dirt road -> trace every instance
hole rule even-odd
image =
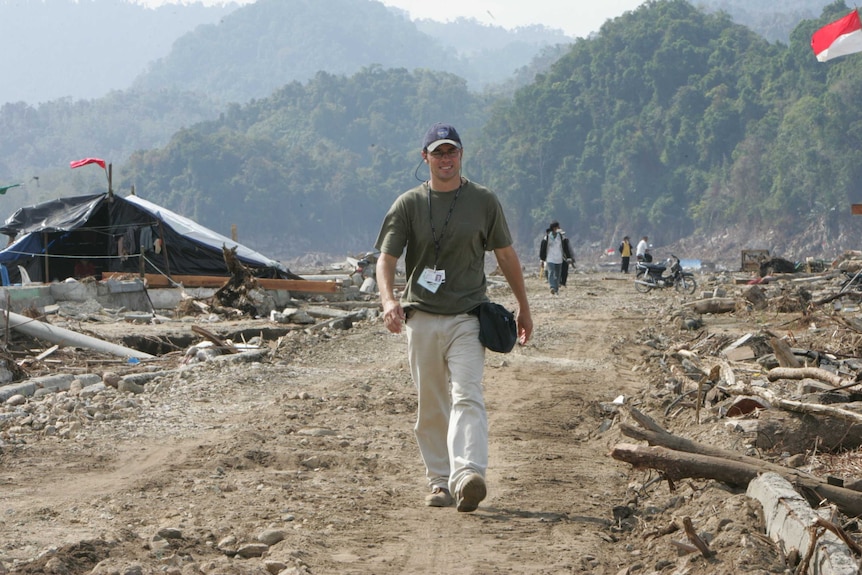
[[[0,561],[10,573],[116,574],[152,573],[193,574],[453,574],[686,573],[775,572],[778,553],[757,531],[757,515],[741,494],[708,482],[689,482],[672,493],[649,472],[634,471],[606,455],[621,438],[607,405],[620,395],[637,402],[652,392],[638,369],[649,349],[639,335],[653,320],[643,309],[664,309],[681,297],[669,291],[640,295],[617,274],[573,274],[559,296],[552,296],[538,277],[527,278],[536,328],[532,342],[508,355],[486,354],[486,394],[492,430],[488,497],[474,514],[424,506],[423,469],[412,434],[415,400],[406,363],[406,339],[388,333],[379,321],[360,322],[348,331],[291,334],[272,352],[256,362],[222,361],[163,374],[135,396],[109,390],[85,399],[69,393],[30,402],[31,417],[63,412],[77,416],[69,433],[30,430],[23,421],[0,442]],[[719,552],[714,560],[681,551],[668,537],[650,537],[648,532],[665,526],[676,513],[691,514]],[[493,299],[512,306],[514,302],[506,288],[492,290]]]

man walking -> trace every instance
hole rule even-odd
[[[562,271],[564,262],[569,263],[572,261],[572,257],[568,239],[560,228],[559,222],[555,221],[550,224],[548,234],[544,237],[540,247],[540,259],[545,262],[545,266],[547,270],[551,295],[557,295],[559,290],[560,285],[564,285],[565,282],[561,282],[562,276]]]
[[[528,342],[533,326],[521,268],[500,202],[490,190],[461,176],[462,140],[453,125],[435,123],[423,138],[421,156],[429,168],[430,179],[398,197],[386,214],[375,245],[381,253],[377,263],[377,275],[383,307],[383,321],[389,332],[398,333],[406,326],[409,365],[418,394],[417,418],[414,430],[431,492],[425,499],[426,506],[445,507],[457,502],[457,511],[474,512],[487,493],[485,477],[488,461],[488,425],[482,386],[485,351],[478,339],[479,320],[470,312],[487,299],[484,261],[485,251],[492,251],[519,305],[516,317],[520,344]],[[400,301],[394,295],[395,266],[405,248],[406,287]]]

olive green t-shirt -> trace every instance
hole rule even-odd
[[[399,258],[406,248],[405,262],[407,285],[401,304],[406,308],[414,308],[431,313],[452,315],[469,311],[487,299],[484,266],[485,252],[512,245],[512,240],[502,208],[496,196],[490,190],[465,179],[459,192],[431,192],[427,182],[408,191],[398,197],[385,217],[374,247],[383,253]],[[418,283],[424,268],[435,269],[436,264],[436,269],[445,271],[445,282],[433,293]],[[434,234],[440,249],[435,248]]]

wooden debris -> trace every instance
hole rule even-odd
[[[37,355],[35,359],[39,361],[43,360],[51,355],[61,347],[56,344]]]
[[[259,286],[264,289],[271,290],[282,290],[294,292],[330,294],[341,292],[343,288],[340,283],[329,281],[275,279],[263,278],[256,278]],[[222,276],[207,276],[173,275],[169,278],[158,274],[144,274],[144,280],[148,288],[175,288],[178,284],[188,288],[196,287],[215,288],[221,287],[225,282],[227,278]],[[121,274],[110,272],[102,273],[104,279],[128,277],[130,274]],[[131,276],[135,278],[140,276]]]
[[[256,307],[249,295],[257,286],[256,279],[249,268],[240,262],[236,254],[237,247],[229,248],[223,246],[222,250],[224,259],[231,276],[216,292],[213,296],[213,301],[218,303],[222,306],[239,310],[253,317],[259,315]]]
[[[776,381],[781,379],[800,380],[806,378],[810,378],[830,384],[836,387],[843,386],[850,383],[839,376],[829,371],[820,368],[808,367],[793,368],[789,367],[778,367],[770,370],[767,374],[768,381]]]
[[[704,455],[749,464],[784,475],[789,473],[801,480],[812,481],[821,481],[817,477],[795,469],[791,469],[778,464],[745,455],[738,452],[696,442],[680,436],[672,434],[665,430],[656,422],[633,407],[628,407],[628,413],[646,429],[641,429],[622,423],[621,431],[625,436],[645,441],[651,445],[655,445],[678,451]]]
[[[852,411],[829,405],[816,404],[803,402],[781,398],[768,389],[751,386],[739,385],[729,390],[731,393],[745,395],[756,395],[766,400],[772,405],[793,412],[814,415],[824,415],[857,424],[862,424],[862,414]]]
[[[768,299],[762,287],[758,285],[752,285],[744,291],[743,297],[753,305],[754,309],[761,310],[768,308]]]
[[[692,554],[698,552],[698,548],[694,545],[681,541],[672,538],[669,542],[683,553],[688,554]]]
[[[669,481],[678,481],[684,478],[712,479],[733,485],[743,486],[765,470],[765,466],[733,461],[727,459],[671,450],[663,447],[651,447],[628,444],[616,444],[610,455],[615,459],[629,463],[636,468],[650,468],[660,470]],[[825,483],[801,479],[785,467],[785,472],[781,474],[789,481],[814,493],[818,498],[830,500],[844,513],[850,516],[862,515],[862,493]]]
[[[780,338],[772,337],[769,341],[780,367],[785,368],[801,368],[802,364],[799,360],[793,353],[786,341]]]
[[[236,347],[200,326],[193,325],[191,330],[200,335],[214,344],[220,349],[228,353],[235,354],[240,352]]]
[[[610,454],[616,459],[630,463],[636,467],[649,467],[662,471],[667,479],[672,482],[687,477],[713,479],[736,485],[745,485],[758,474],[767,471],[775,472],[791,483],[831,501],[849,515],[856,516],[862,509],[862,493],[829,484],[828,480],[803,471],[742,454],[737,452],[703,444],[669,433],[650,417],[633,407],[628,407],[628,413],[644,428],[641,429],[622,423],[621,432],[628,437],[647,441],[653,448],[619,443]]]
[[[706,559],[713,556],[713,552],[709,548],[707,544],[697,533],[690,518],[686,516],[682,520],[685,532],[689,539]]]
[[[709,298],[683,304],[686,307],[690,307],[694,311],[698,313],[711,313],[715,314],[722,313],[727,313],[735,311],[737,307],[737,300],[733,298]]]

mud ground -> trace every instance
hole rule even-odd
[[[671,317],[686,297],[668,289],[643,295],[634,290],[631,277],[611,272],[574,272],[558,297],[535,274],[527,279],[535,326],[533,340],[507,355],[487,353],[485,386],[490,422],[489,496],[474,514],[424,506],[424,471],[413,438],[415,395],[406,362],[406,339],[387,332],[378,319],[356,322],[351,329],[308,332],[299,329],[266,344],[266,352],[249,361],[229,360],[167,370],[135,395],[108,390],[83,402],[71,392],[29,403],[51,402],[51,411],[71,410],[78,418],[67,434],[49,433],[18,424],[0,436],[0,572],[38,574],[378,574],[645,574],[784,573],[782,551],[763,534],[759,511],[741,489],[706,480],[679,481],[674,490],[654,472],[636,470],[609,457],[612,446],[625,441],[618,424],[627,417],[611,403],[620,396],[676,433],[744,449],[744,441],[714,416],[695,424],[692,409],[663,416],[668,400],[656,340],[694,338]],[[675,518],[688,516],[716,554],[711,559],[682,549],[685,534],[662,532]],[[704,330],[738,338],[764,317],[704,317]],[[505,287],[490,292],[495,300],[513,307],[514,299]],[[230,330],[227,323],[206,326],[209,331]],[[121,335],[103,326],[104,338]]]

